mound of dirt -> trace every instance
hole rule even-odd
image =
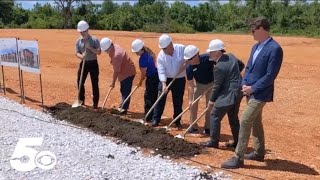
[[[166,133],[165,129],[155,129],[144,125],[138,122],[134,122],[129,120],[124,119],[118,116],[114,116],[104,111],[102,112],[96,112],[92,110],[81,107],[76,108],[72,108],[70,104],[64,103],[59,103],[54,106],[47,108],[50,113],[56,118],[60,120],[64,120],[72,123],[78,126],[88,128],[92,130],[96,133],[102,135],[107,135],[112,136],[118,138],[132,146],[150,149],[154,150],[156,154],[160,154],[164,156],[169,156],[173,158],[184,157],[190,157],[200,153],[202,149],[200,145],[193,143],[188,142],[181,139],[175,138],[170,134]]]

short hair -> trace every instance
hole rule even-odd
[[[270,31],[270,24],[267,18],[266,18],[262,16],[258,17],[257,17],[253,19],[252,20],[250,23],[250,28],[255,29],[260,29],[258,28],[263,27],[264,30],[269,31]]]

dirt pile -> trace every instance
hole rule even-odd
[[[96,112],[92,110],[80,107],[76,108],[72,108],[70,104],[64,103],[59,103],[51,107],[47,107],[48,111],[56,118],[60,120],[65,120],[74,124],[78,126],[88,128],[92,130],[96,133],[102,135],[107,135],[115,137],[120,139],[130,145],[138,147],[151,149],[155,151],[155,154],[160,154],[164,156],[169,156],[173,158],[184,157],[190,157],[200,153],[202,147],[199,145],[194,143],[190,143],[181,139],[175,138],[170,134],[166,133],[165,129],[155,129],[144,125],[140,123],[127,120],[122,118],[118,116],[114,116],[104,111]]]

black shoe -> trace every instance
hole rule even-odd
[[[182,129],[183,128],[181,123],[179,122],[177,123],[175,123],[175,125],[178,129]]]
[[[98,107],[96,106],[92,106],[92,109],[95,111],[99,110],[98,109]]]
[[[231,148],[236,148],[237,144],[236,142],[227,142],[226,145],[226,147]]]
[[[153,128],[154,127],[157,127],[159,124],[159,122],[152,120],[151,124]]]
[[[209,137],[210,133],[210,129],[204,129],[203,134],[208,135]]]
[[[245,159],[257,161],[262,162],[264,162],[264,155],[259,155],[255,153],[257,152],[254,151],[248,154],[245,154],[244,157]]]
[[[194,134],[198,133],[198,129],[192,128],[188,130],[188,133],[194,133]]]
[[[244,167],[244,161],[237,157],[233,157],[229,159],[223,163],[222,162],[221,168],[230,169],[235,169],[239,168]]]
[[[213,141],[214,140],[210,140],[208,141],[200,144],[202,145],[202,146],[210,148],[218,148],[219,143],[218,145],[218,143]]]

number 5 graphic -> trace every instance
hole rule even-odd
[[[37,167],[37,165],[42,169],[49,169],[47,168],[41,168],[45,166],[46,165],[40,165],[40,167],[38,162],[37,164],[36,159],[38,152],[39,151],[27,146],[39,146],[43,143],[43,138],[41,137],[39,138],[20,138],[12,155],[10,161],[12,168],[17,169],[15,170],[25,172],[30,171]],[[43,151],[39,153],[45,154],[40,157],[40,161],[46,154],[51,156],[54,160],[54,164],[51,163],[50,168],[54,166],[56,162],[56,158],[54,154],[48,151]],[[28,157],[28,161],[23,163],[19,160],[24,156]]]

